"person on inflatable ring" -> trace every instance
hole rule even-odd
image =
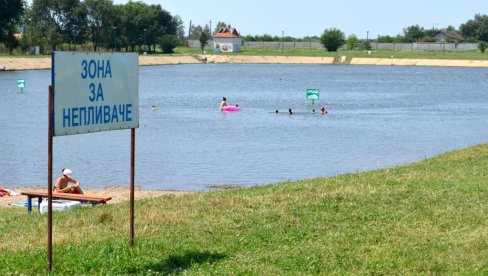
[[[220,104],[220,111],[224,111],[224,107],[228,106],[227,105],[227,101],[225,97],[224,96]]]

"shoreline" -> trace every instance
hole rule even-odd
[[[333,57],[284,56],[256,56],[234,55],[200,55],[197,57],[189,55],[171,55],[165,56],[139,55],[139,66],[160,65],[195,64],[209,63],[238,64],[346,64],[355,65],[394,66],[428,66],[451,67],[474,67],[483,68],[488,67],[488,60],[457,60],[435,59],[408,59],[396,58],[354,57],[349,59],[345,56],[339,58],[345,62],[339,62]],[[38,70],[51,69],[51,57],[0,57],[0,69],[5,69],[5,71],[34,70]]]

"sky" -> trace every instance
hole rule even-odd
[[[325,29],[338,28],[347,36],[354,34],[359,38],[375,38],[379,35],[386,35],[395,36],[402,33],[404,28],[414,25],[418,25],[427,29],[434,27],[440,29],[451,25],[458,29],[461,24],[474,18],[475,14],[488,14],[487,0],[410,0],[406,1],[388,0],[352,0],[348,1],[340,0],[333,1],[327,0],[290,0],[286,1],[266,0],[224,1],[220,2],[195,0],[141,0],[147,4],[159,4],[172,15],[179,15],[184,22],[186,33],[191,19],[192,25],[199,25],[203,26],[211,23],[212,31],[219,20],[236,28],[241,35],[254,35],[289,36],[300,38],[307,36],[320,36]],[[116,4],[125,4],[129,0],[112,0]]]

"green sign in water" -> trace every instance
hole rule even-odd
[[[25,88],[25,80],[23,79],[18,79],[17,82],[17,87],[20,88]]]
[[[312,100],[318,100],[320,96],[320,90],[318,89],[307,89],[307,99]]]

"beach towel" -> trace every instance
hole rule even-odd
[[[16,196],[20,195],[20,194],[14,191],[6,189],[0,188],[0,197],[5,196]]]
[[[23,207],[27,207],[27,202],[18,202],[14,203],[10,203],[9,206]],[[38,205],[38,202],[32,202],[32,207],[38,207],[39,203]]]

